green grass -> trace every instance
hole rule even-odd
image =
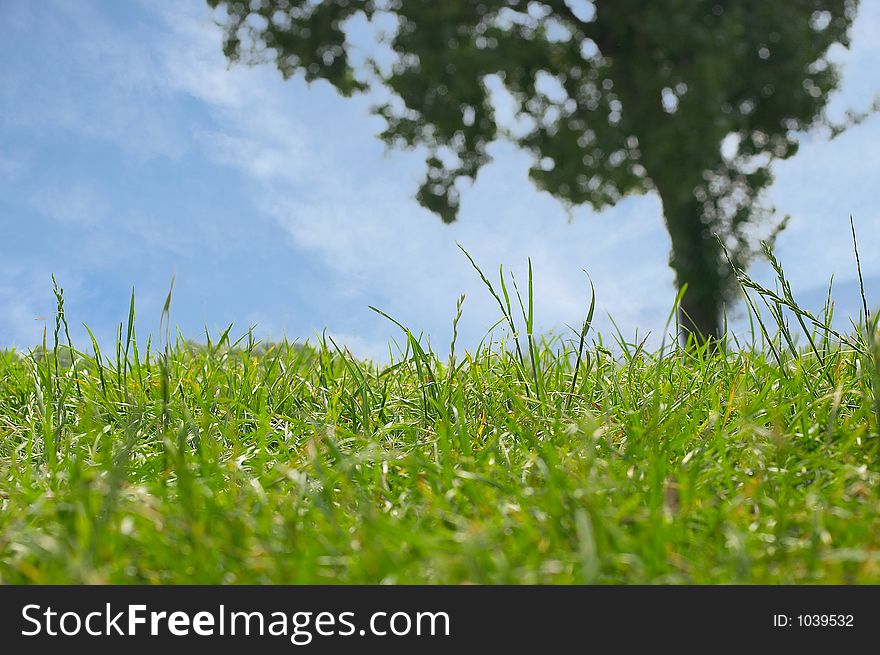
[[[753,313],[749,343],[726,342],[718,348],[685,349],[668,342],[652,351],[619,338],[607,348],[591,328],[592,312],[572,340],[542,339],[533,332],[531,278],[522,289],[502,274],[498,288],[483,276],[502,313],[502,324],[473,352],[434,353],[402,325],[402,350],[382,368],[355,359],[327,337],[314,346],[255,344],[248,334],[235,343],[227,333],[198,347],[170,337],[167,303],[160,344],[138,344],[133,305],[112,352],[101,352],[96,342],[76,350],[69,340],[61,290],[57,320],[43,347],[26,354],[0,351],[0,583],[880,583],[880,481],[877,318],[846,336],[830,329],[830,310],[818,318],[797,308],[781,268],[775,291],[740,278],[751,309],[763,304],[764,314]]]

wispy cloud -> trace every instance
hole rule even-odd
[[[102,13],[100,4],[89,2],[70,3],[56,0],[47,6],[18,2],[3,10],[10,15],[6,35],[20,38],[6,50],[4,73],[0,79],[0,125],[47,135],[62,129],[120,145],[131,155],[144,158],[159,156],[179,157],[187,147],[175,113],[170,107],[150,101],[168,88],[146,34],[138,25],[127,25],[123,31]]]

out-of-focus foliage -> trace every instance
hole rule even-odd
[[[486,146],[503,135],[534,154],[533,182],[568,205],[588,204],[601,210],[628,194],[657,190],[662,200],[673,247],[672,263],[680,285],[689,284],[685,305],[714,319],[715,325],[699,326],[717,332],[717,313],[734,276],[713,235],[720,235],[737,266],[745,264],[755,248],[748,225],[771,213],[757,198],[772,180],[770,164],[797,152],[797,133],[821,123],[829,93],[836,88],[840,76],[827,57],[831,45],[846,45],[859,0],[593,0],[383,0],[209,0],[225,30],[224,52],[231,60],[273,61],[286,78],[302,70],[307,80],[325,79],[345,95],[381,86],[391,91],[391,100],[374,108],[388,123],[382,136],[390,145],[427,148],[427,176],[417,195],[420,203],[450,222],[458,215],[460,181],[473,178],[490,159]],[[352,67],[346,22],[360,14],[371,20],[380,15],[393,18],[397,28],[381,40],[394,52],[394,63],[382,66],[367,57],[365,66]],[[498,121],[497,89],[502,86],[513,100],[517,129],[505,129]]]

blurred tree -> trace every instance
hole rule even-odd
[[[828,96],[838,85],[839,74],[827,57],[831,45],[846,45],[859,0],[350,0],[208,0],[225,30],[224,52],[231,61],[273,62],[286,79],[301,71],[307,81],[325,79],[344,95],[385,87],[391,100],[373,109],[388,122],[380,137],[393,146],[427,148],[427,176],[416,198],[448,223],[456,219],[461,181],[472,179],[490,159],[486,146],[504,136],[535,155],[531,180],[570,207],[587,203],[599,211],[631,193],[658,192],[672,245],[670,260],[679,288],[688,285],[679,310],[683,333],[711,339],[720,333],[720,310],[736,279],[715,235],[725,243],[735,266],[745,266],[756,251],[753,225],[773,213],[759,198],[772,179],[770,164],[796,153],[797,133],[822,123]],[[391,66],[368,57],[355,67],[346,22],[357,16],[393,18],[397,29],[376,38],[395,55]],[[515,106],[516,127],[498,125],[498,91],[502,84]]]

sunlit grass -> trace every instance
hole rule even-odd
[[[401,353],[381,367],[357,360],[328,338],[310,346],[254,343],[249,334],[234,342],[229,331],[198,347],[171,338],[167,303],[160,343],[137,343],[134,300],[113,352],[101,352],[96,341],[78,350],[68,340],[60,289],[56,329],[31,353],[0,352],[0,582],[5,583],[879,583],[880,578],[880,484],[877,319],[866,317],[846,336],[830,329],[830,308],[818,318],[797,307],[780,266],[776,290],[741,278],[753,309],[763,302],[770,313],[754,314],[748,341],[687,350],[670,340],[651,351],[621,339],[606,344],[590,329],[594,303],[585,306],[586,321],[570,340],[543,340],[533,332],[531,278],[519,288],[504,274],[496,285],[482,276],[502,311],[502,324],[473,352],[434,353],[401,324]]]

